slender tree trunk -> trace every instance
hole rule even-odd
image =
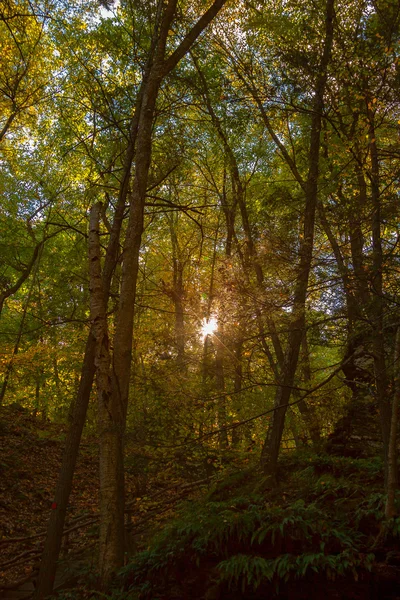
[[[116,458],[120,450],[115,430],[116,416],[113,412],[116,408],[111,402],[110,358],[106,303],[101,272],[101,251],[99,233],[99,227],[101,203],[92,206],[90,221],[89,234],[89,256],[91,321],[95,340],[95,360],[98,403],[98,429],[100,445],[100,532],[99,541],[100,563],[110,566],[123,562],[124,545],[119,542],[124,536],[124,523],[117,520],[122,505],[123,512],[123,499],[117,496],[119,479],[123,475],[119,470],[114,468]],[[115,572],[110,571],[106,577],[108,581]],[[116,505],[120,510],[115,510]]]
[[[35,597],[40,600],[50,595],[53,589],[57,562],[61,546],[65,519],[72,482],[73,475],[76,463],[82,431],[85,420],[94,374],[94,354],[95,350],[94,339],[90,333],[87,341],[85,351],[79,388],[68,432],[63,454],[62,464],[51,511],[48,523],[44,549],[42,555]]]
[[[312,442],[317,448],[321,440],[320,433],[320,429],[316,413],[314,407],[308,403],[303,399],[299,399],[298,407],[308,430]],[[307,332],[305,330],[301,344],[301,351],[303,380],[306,387],[311,388],[311,371],[310,360],[307,336]]]
[[[234,345],[234,354],[235,360],[234,365],[234,397],[233,406],[238,419],[240,422],[241,404],[240,393],[242,389],[243,373],[242,357],[243,347],[243,338],[239,336]],[[235,447],[239,445],[242,438],[240,427],[237,427],[232,430],[232,446]]]
[[[296,371],[301,343],[305,328],[305,306],[313,249],[315,215],[317,203],[321,128],[325,89],[327,78],[327,69],[330,61],[333,36],[334,0],[327,0],[326,7],[326,24],[324,49],[316,85],[311,128],[309,160],[309,170],[305,190],[304,230],[301,238],[299,251],[300,257],[293,299],[293,306],[287,344],[280,379],[280,383],[276,391],[273,414],[261,455],[261,463],[265,472],[276,478],[278,458],[285,420],[286,412],[290,397]]]
[[[385,354],[384,331],[384,308],[383,281],[383,255],[381,233],[381,217],[380,184],[379,162],[373,113],[369,98],[366,99],[369,124],[371,171],[372,228],[372,290],[369,308],[369,318],[372,331],[372,342],[374,366],[375,383],[381,426],[384,452],[385,468],[385,479],[387,482],[388,470],[388,461],[391,415],[391,410],[388,391],[388,384]]]
[[[66,513],[83,429],[85,422],[95,371],[95,340],[91,327],[86,344],[76,399],[71,408],[70,423],[66,439],[60,471],[55,492],[53,507],[50,513],[35,595],[35,600],[41,600],[51,594],[53,589],[58,559],[61,547]],[[131,165],[128,158],[126,158],[122,182],[103,268],[104,294],[108,299],[114,269],[117,261],[119,248],[119,241],[128,189],[128,184]],[[127,152],[128,157],[133,157],[132,145],[134,147],[135,125],[137,129],[137,114],[132,118],[132,133]]]
[[[227,177],[226,166],[224,165],[223,181],[223,185],[222,194],[220,195],[221,199],[222,208],[225,216],[226,228],[225,255],[229,260],[232,255],[232,246],[234,238],[236,213],[237,201],[236,195],[232,193],[232,200],[233,201],[229,202],[227,193],[226,184]]]
[[[70,414],[70,426],[68,431],[64,449],[62,463],[57,484],[53,506],[48,523],[35,596],[35,600],[40,600],[52,593],[57,564],[61,546],[65,519],[83,429],[90,397],[95,371],[95,340],[91,329],[86,343],[77,395]],[[121,228],[124,217],[125,205],[129,190],[132,163],[134,158],[140,109],[143,96],[143,85],[139,92],[134,113],[130,124],[129,139],[125,155],[122,178],[103,269],[104,293],[108,301],[113,274],[118,258]],[[148,65],[144,77],[145,81]]]
[[[361,226],[361,221],[363,210],[368,205],[367,188],[364,174],[361,166],[363,159],[361,152],[357,152],[359,164],[356,164],[356,169],[359,192],[354,206],[350,202],[349,213],[349,226],[351,253],[354,270],[355,280],[355,291],[354,295],[357,300],[358,306],[358,311],[362,314],[368,306],[370,301],[370,294],[366,275],[364,255],[364,238]]]
[[[185,368],[185,326],[184,317],[183,298],[184,294],[183,277],[183,263],[178,259],[174,269],[174,298],[175,320],[175,335],[177,351],[177,361],[181,368]]]
[[[347,321],[347,344],[343,372],[345,376],[345,382],[351,391],[354,402],[358,402],[365,392],[365,387],[361,384],[365,383],[365,375],[357,366],[356,352],[367,345],[366,335],[367,331],[361,327],[365,320],[363,312],[367,310],[370,302],[368,290],[364,290],[363,258],[362,253],[363,245],[361,232],[355,224],[356,219],[355,215],[349,217],[354,226],[350,226],[350,237],[353,268],[355,280],[351,273],[350,269],[346,264],[339,244],[333,232],[330,224],[326,216],[322,202],[318,205],[320,221],[330,243],[342,281],[345,294]],[[343,197],[342,201],[345,206],[346,202]]]
[[[400,326],[398,326],[396,332],[394,358],[394,392],[392,406],[390,434],[388,452],[387,498],[385,508],[385,518],[390,519],[396,515],[395,500],[395,496],[398,486],[397,451],[397,442],[398,418],[400,399]]]
[[[211,378],[212,366],[210,346],[211,338],[209,334],[204,337],[202,362],[201,366],[202,372],[202,393],[205,400],[209,391],[209,381]],[[216,261],[219,224],[218,224],[214,241],[209,288],[208,293],[208,298],[206,314],[206,321],[209,322],[211,315],[212,304],[214,295],[214,282]],[[204,425],[207,425],[207,417],[209,413],[210,404],[203,409],[204,420],[201,423],[199,430],[199,436],[201,437],[204,433]],[[214,424],[214,419],[211,422],[211,431]]]
[[[175,317],[175,340],[177,352],[177,362],[179,367],[185,370],[185,334],[184,311],[183,305],[184,291],[183,277],[184,271],[184,262],[182,258],[182,254],[176,230],[178,219],[171,216],[169,220],[172,248],[173,272],[173,285],[172,290],[168,293],[171,298],[174,305]]]
[[[228,437],[227,430],[223,428],[227,427],[227,417],[225,389],[224,362],[224,349],[222,328],[220,328],[218,335],[214,337],[216,348],[215,367],[217,399],[217,415],[218,429],[222,429],[219,435],[219,445],[220,449],[226,449],[228,446]]]

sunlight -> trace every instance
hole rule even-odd
[[[208,335],[211,335],[217,330],[218,326],[217,319],[211,316],[209,320],[205,318],[202,320],[201,334],[204,340]]]

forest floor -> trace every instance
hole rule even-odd
[[[383,517],[383,471],[380,457],[359,459],[314,452],[310,449],[284,455],[281,460],[281,482],[273,488],[260,476],[256,464],[247,451],[240,460],[231,460],[223,471],[214,470],[215,477],[209,477],[210,458],[181,466],[169,457],[172,467],[156,468],[150,478],[146,476],[146,457],[137,448],[138,463],[128,462],[126,481],[126,522],[128,550],[126,573],[117,583],[117,597],[172,600],[183,599],[235,599],[258,600],[265,597],[305,600],[315,599],[400,600],[400,518],[394,519],[385,538],[380,539]],[[32,595],[47,522],[60,467],[66,426],[42,421],[19,406],[0,407],[0,598],[26,600]],[[98,444],[95,435],[86,435],[82,442],[71,499],[56,585],[60,589],[66,586],[65,598],[91,598],[90,591],[96,588],[98,509]],[[277,581],[282,581],[279,594],[275,594]],[[148,573],[156,574],[154,581]]]
[[[0,407],[0,599],[18,597],[13,590],[20,589],[29,590],[36,575],[43,544],[45,531],[60,468],[66,430],[66,426],[43,421],[19,406]],[[85,436],[82,443],[74,479],[65,529],[70,531],[64,538],[61,556],[61,565],[56,582],[73,581],[75,574],[84,572],[86,581],[95,580],[97,556],[96,548],[98,511],[98,445],[95,436]],[[143,480],[128,472],[126,479],[126,493],[129,523],[135,527],[135,534],[129,542],[132,553],[139,549],[147,531],[172,516],[175,503],[197,487],[180,480],[158,482],[143,489]],[[137,496],[143,493],[143,499]]]
[[[65,426],[46,422],[34,417],[27,411],[18,406],[1,407],[0,415],[0,586],[14,587],[18,583],[33,576],[37,567],[42,547],[46,525],[54,494],[61,462],[62,451],[66,430]],[[68,516],[67,528],[77,527],[64,540],[63,554],[93,545],[90,526],[94,527],[97,510],[97,495],[92,491],[98,489],[98,470],[94,440],[85,440],[82,446],[76,471]]]

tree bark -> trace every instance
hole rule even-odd
[[[175,315],[175,341],[177,353],[177,363],[180,368],[185,369],[185,330],[183,302],[184,296],[184,289],[183,278],[185,262],[182,257],[182,254],[177,235],[176,228],[178,221],[176,217],[175,222],[173,215],[169,219],[170,230],[172,249],[173,271],[173,286],[169,294],[173,302]]]
[[[90,332],[86,345],[80,382],[64,449],[62,463],[55,493],[54,500],[48,523],[44,549],[42,554],[35,598],[41,600],[51,594],[54,584],[57,562],[61,547],[63,530],[70,492],[72,487],[72,481],[79,449],[79,445],[84,424],[94,375],[94,357],[95,349],[94,338]]]
[[[381,233],[380,172],[373,111],[368,95],[366,100],[369,125],[371,172],[372,230],[372,262],[371,299],[368,313],[372,334],[372,342],[374,366],[375,385],[380,418],[384,452],[385,470],[385,479],[387,482],[388,470],[388,461],[391,415],[391,409],[389,399],[384,337],[384,306],[383,283],[383,255]]]
[[[228,448],[228,436],[226,428],[227,424],[227,415],[226,404],[225,387],[224,364],[224,349],[222,328],[219,328],[218,335],[214,336],[214,341],[216,346],[215,367],[217,399],[217,417],[218,429],[220,429],[219,438],[219,445],[220,449],[224,449]]]
[[[313,445],[317,448],[320,443],[321,439],[320,433],[320,429],[316,413],[313,406],[307,403],[303,398],[298,398],[298,407],[308,431]],[[305,330],[301,344],[302,372],[305,386],[311,388],[311,372],[309,352],[307,336],[307,331]],[[299,397],[299,392],[294,395]]]
[[[395,500],[395,496],[398,486],[397,451],[397,440],[398,418],[400,399],[400,326],[398,326],[396,332],[394,356],[394,392],[391,413],[391,423],[388,449],[387,486],[387,497],[385,507],[385,518],[390,519],[396,515]]]
[[[119,542],[124,536],[124,523],[118,522],[118,515],[123,507],[123,500],[117,496],[118,483],[123,473],[115,467],[116,463],[115,457],[119,454],[118,436],[114,430],[117,422],[116,415],[112,412],[116,409],[110,401],[111,393],[109,341],[107,321],[106,300],[104,292],[101,270],[101,251],[99,233],[99,228],[101,204],[97,203],[93,206],[91,211],[88,242],[89,248],[90,302],[92,330],[95,341],[95,359],[98,405],[98,425],[100,456],[100,527],[99,545],[100,564],[111,565],[123,562],[124,545]],[[115,573],[111,572],[106,577],[110,577]],[[115,506],[119,506],[119,511],[115,511]]]
[[[137,134],[135,162],[135,173],[130,201],[129,215],[123,254],[120,298],[115,322],[114,347],[111,369],[111,390],[109,406],[113,421],[111,428],[115,439],[113,445],[115,451],[113,455],[108,457],[109,465],[101,465],[99,469],[107,471],[112,470],[123,476],[116,475],[112,481],[116,489],[108,491],[116,500],[114,505],[109,508],[113,516],[111,521],[103,525],[113,543],[120,546],[120,550],[113,553],[114,560],[106,561],[107,553],[104,548],[100,556],[100,578],[102,588],[107,587],[112,575],[123,563],[123,512],[124,492],[123,469],[123,442],[127,415],[131,361],[134,310],[139,263],[139,254],[144,223],[144,208],[152,151],[152,132],[157,98],[162,81],[188,51],[197,38],[228,0],[216,0],[184,38],[176,50],[166,59],[166,44],[170,29],[176,13],[177,0],[169,0],[159,6],[158,17],[155,26],[155,38],[154,51],[147,78],[143,83],[142,103],[139,115]]]
[[[322,113],[324,102],[324,96],[327,78],[327,69],[330,61],[333,37],[334,0],[327,0],[326,7],[325,36],[324,48],[316,85],[311,126],[308,175],[305,190],[304,229],[300,240],[299,251],[300,259],[298,264],[291,319],[289,326],[288,339],[279,385],[276,391],[274,404],[275,408],[263,447],[261,457],[261,462],[264,472],[276,479],[278,458],[285,420],[286,411],[290,398],[297,366],[301,342],[305,328],[305,304],[313,251],[314,229],[318,192],[319,160],[321,140]]]
[[[65,519],[77,458],[95,373],[95,340],[91,327],[86,344],[77,395],[72,407],[70,418],[70,423],[66,439],[60,471],[55,492],[53,507],[50,514],[35,594],[35,599],[40,600],[51,594],[53,588],[58,559],[61,547]],[[103,268],[103,286],[105,296],[108,300],[112,277],[118,258],[120,232],[122,225],[126,199],[128,194],[131,163],[133,159],[138,116],[136,111],[132,119],[130,140],[127,149],[124,166],[124,172],[114,215],[112,227]],[[137,105],[140,106],[140,95]]]

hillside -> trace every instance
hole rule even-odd
[[[60,466],[66,427],[36,418],[19,405],[0,407],[0,467],[1,471],[0,488],[0,598],[26,598],[33,592],[48,515],[52,502]],[[56,580],[56,587],[71,586],[81,579],[86,583],[96,584],[98,519],[98,440],[92,435],[84,438],[75,475],[66,524],[61,558]],[[207,484],[207,479],[188,482],[177,476],[173,477],[164,470],[157,478],[145,483],[142,473],[138,474],[132,467],[126,476],[126,495],[127,551],[132,554],[143,547],[144,540],[166,520],[172,516],[177,502],[195,493],[198,487]]]

